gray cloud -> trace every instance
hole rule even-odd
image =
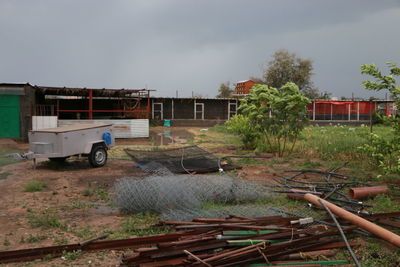
[[[277,49],[285,48],[303,57],[313,59],[315,68],[314,80],[319,89],[329,91],[338,96],[351,96],[352,91],[356,96],[367,97],[376,93],[364,92],[360,84],[363,78],[359,73],[359,64],[374,62],[380,65],[387,61],[400,61],[398,50],[400,43],[397,26],[400,22],[400,1],[339,0],[335,1],[322,0],[240,1],[227,0],[211,1],[181,0],[104,1],[53,1],[49,0],[29,1],[2,0],[0,4],[0,82],[29,82],[42,85],[123,88],[142,88],[146,86],[157,90],[157,95],[174,95],[177,89],[180,96],[188,96],[194,91],[205,96],[214,96],[220,83],[228,80],[232,82],[254,76],[261,76],[260,65],[266,62]]]

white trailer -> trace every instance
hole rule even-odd
[[[35,162],[35,158],[48,158],[53,161],[57,161],[61,162],[73,155],[80,155],[87,156],[90,164],[93,167],[100,167],[105,165],[107,160],[107,150],[116,144],[111,124],[75,124],[54,128],[35,130],[30,131],[28,135],[30,147],[30,152],[24,155],[25,158],[33,158]]]

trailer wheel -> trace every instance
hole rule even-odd
[[[89,155],[88,159],[91,166],[96,168],[97,167],[101,167],[105,165],[107,161],[107,152],[103,145],[94,145]]]
[[[62,163],[66,161],[65,160],[69,157],[56,157],[52,158],[49,158],[50,161],[58,163]]]

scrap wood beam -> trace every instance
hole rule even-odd
[[[48,255],[56,256],[61,255],[64,251],[69,252],[80,250],[82,251],[101,250],[110,249],[117,250],[131,248],[139,248],[144,246],[153,245],[162,242],[173,241],[177,240],[181,237],[189,235],[196,235],[202,233],[202,231],[188,231],[182,232],[168,234],[126,239],[94,242],[86,245],[78,244],[73,244],[58,246],[41,247],[37,248],[26,249],[7,251],[0,251],[0,263],[16,262],[21,261],[25,261],[44,258]]]

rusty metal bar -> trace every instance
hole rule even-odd
[[[61,255],[65,251],[69,252],[79,250],[85,251],[109,249],[116,249],[137,248],[148,245],[154,245],[160,242],[172,241],[186,235],[195,235],[202,232],[197,231],[186,231],[188,232],[173,233],[169,234],[135,238],[118,240],[102,241],[86,244],[88,245],[83,246],[79,244],[74,244],[59,246],[54,246],[7,251],[0,251],[0,263],[16,262],[43,258],[47,255]]]

